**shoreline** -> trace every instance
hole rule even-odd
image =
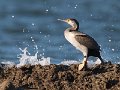
[[[44,66],[38,65],[26,65],[19,68],[14,67],[16,66],[9,68],[0,68],[0,90],[19,90],[17,89],[24,90],[30,90],[28,89],[35,90],[109,90],[107,89],[114,90],[120,90],[120,64],[116,64],[106,63],[107,64],[100,65],[96,65],[93,67],[89,68],[89,70],[83,71],[78,71],[78,64],[73,64],[69,66],[65,65],[57,65],[53,64]]]

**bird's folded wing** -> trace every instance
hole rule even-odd
[[[100,47],[95,40],[91,37],[88,35],[85,34],[81,35],[76,35],[75,38],[80,44],[85,46],[90,49],[93,49],[100,50]]]

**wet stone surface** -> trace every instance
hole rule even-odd
[[[80,71],[78,71],[78,64],[70,65],[71,66],[61,65],[55,65],[53,64],[45,66],[37,65],[32,65],[34,66],[28,65],[26,65],[19,68],[14,67],[16,66],[9,68],[0,68],[0,90],[24,90],[28,89],[41,90],[109,90],[120,90],[120,66],[119,64],[115,64],[108,63],[101,65],[96,65],[88,70]]]

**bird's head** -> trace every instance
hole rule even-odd
[[[72,26],[73,29],[78,30],[79,28],[79,24],[77,20],[75,19],[70,19],[72,18],[68,19],[64,19],[66,20],[57,19],[59,20],[67,23]]]

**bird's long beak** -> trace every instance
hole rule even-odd
[[[58,19],[57,20],[61,21],[66,22],[66,20]]]

